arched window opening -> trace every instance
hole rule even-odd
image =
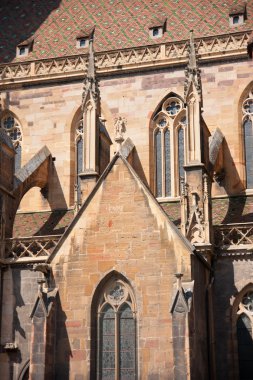
[[[253,130],[252,132],[253,126],[253,88],[249,93],[247,97],[244,101],[242,107],[243,116],[242,120],[244,139],[245,166],[246,176],[246,188],[253,188],[253,157],[252,153],[253,141]]]
[[[97,379],[102,380],[136,379],[136,325],[135,310],[132,293],[130,287],[123,281],[119,279],[112,279],[105,287],[100,298],[97,311],[98,327],[97,335],[98,337],[97,360]]]
[[[0,122],[1,127],[11,139],[16,153],[15,158],[15,172],[19,169],[21,168],[21,164],[22,144],[22,135],[20,123],[18,121],[11,113],[6,113],[1,119],[1,124]]]
[[[185,137],[186,115],[184,105],[180,98],[172,96],[165,100],[153,118],[154,126],[154,141],[155,177],[155,191],[157,197],[171,197],[180,195],[180,177],[184,177],[185,141]]]
[[[28,380],[29,378],[29,367],[30,361],[28,360],[22,369],[18,377],[18,380]]]
[[[77,198],[77,204],[81,206],[81,181],[79,175],[79,174],[83,172],[84,158],[84,135],[83,120],[79,120],[77,124],[75,138],[75,142],[76,170],[76,178]]]
[[[243,296],[238,308],[237,312],[238,316],[236,327],[237,333],[238,357],[239,371],[239,380],[248,380],[252,377],[253,369],[253,363],[252,359],[253,355],[253,338],[252,334],[253,316],[253,291],[249,291]]]

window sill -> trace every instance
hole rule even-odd
[[[164,202],[168,203],[179,202],[180,200],[180,196],[176,196],[178,197],[158,197],[156,198],[159,203],[166,203]]]

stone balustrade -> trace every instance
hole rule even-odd
[[[61,235],[51,235],[47,236],[40,236],[24,237],[5,239],[5,259],[10,262],[17,261],[19,262],[24,261],[24,262],[31,261],[43,261],[47,259],[60,239]]]

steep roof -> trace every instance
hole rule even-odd
[[[252,29],[253,11],[253,0],[247,2],[247,18],[245,24],[230,27],[229,18],[230,11],[239,5],[243,6],[245,2],[241,0],[190,0],[111,0],[107,1],[101,0],[42,0],[38,1],[30,0],[2,0],[0,6],[0,22],[1,26],[0,43],[0,62],[34,60],[81,54],[86,53],[86,49],[77,49],[76,44],[76,38],[82,33],[87,32],[96,25],[95,36],[95,52],[157,44],[174,41],[185,40],[189,38],[189,30],[194,29],[195,38],[201,37],[226,34]],[[27,57],[15,58],[17,45],[32,37],[34,38],[33,50]],[[149,27],[156,26],[167,18],[167,26],[163,37],[154,39],[149,36]]]

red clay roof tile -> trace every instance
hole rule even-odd
[[[76,36],[83,30],[87,30],[96,26],[94,43],[96,51],[103,51],[133,47],[188,39],[190,29],[194,29],[195,37],[225,34],[237,31],[251,30],[253,17],[253,0],[247,2],[247,21],[243,24],[232,28],[229,24],[229,12],[235,7],[245,3],[237,0],[228,0],[224,1],[216,0],[209,1],[190,0],[169,0],[165,1],[157,0],[111,0],[107,1],[103,0],[27,0],[23,1],[17,0],[2,0],[0,6],[0,21],[1,25],[0,44],[0,62],[4,62],[42,59],[80,54],[80,50],[76,46]],[[16,47],[19,43],[33,36],[34,40],[33,50],[27,57],[16,58]],[[164,37],[153,39],[149,36],[149,26],[156,23],[167,18],[167,26]]]

